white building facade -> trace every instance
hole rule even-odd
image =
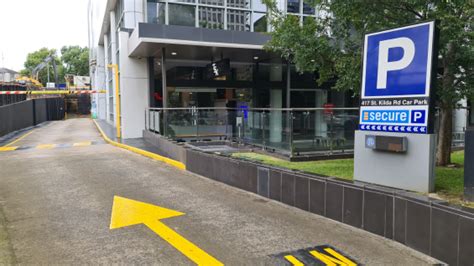
[[[264,33],[270,30],[266,6],[259,0],[89,0],[89,40],[92,89],[105,89],[107,93],[94,95],[92,114],[115,125],[119,118],[122,126],[121,133],[123,138],[140,138],[145,127],[145,110],[149,107],[268,107],[277,108],[300,107],[322,107],[328,103],[341,107],[356,105],[349,96],[343,93],[328,91],[330,84],[317,85],[314,74],[301,75],[278,55],[264,51],[263,47],[270,37]],[[278,5],[281,10],[299,17],[301,21],[316,17],[318,11],[303,0],[280,0]],[[281,129],[284,122],[281,116],[275,115],[270,122],[271,141],[277,142],[281,140]],[[108,65],[118,65],[121,116],[117,117],[114,72]],[[326,131],[327,127],[321,114],[301,123],[311,124],[313,131]],[[214,62],[222,65],[222,75],[215,75],[209,69]]]

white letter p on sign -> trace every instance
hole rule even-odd
[[[377,77],[377,89],[386,89],[387,85],[387,72],[390,71],[399,70],[405,68],[410,65],[414,57],[415,53],[415,46],[412,40],[408,38],[404,37],[382,41],[379,44],[378,70]],[[396,61],[388,62],[389,53],[389,49],[398,47],[404,50],[402,58]]]

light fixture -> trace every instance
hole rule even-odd
[[[176,56],[177,54],[177,52],[171,52],[171,55]]]
[[[258,56],[254,56],[253,58],[254,60],[258,60],[260,58]]]

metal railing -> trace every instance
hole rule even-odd
[[[317,108],[184,108],[148,108],[145,113],[146,129],[150,131],[176,141],[230,140],[260,147],[267,150],[283,152],[291,156],[301,154],[319,152],[331,153],[341,151],[352,150],[354,146],[354,133],[358,125],[358,108],[335,108],[329,109]]]

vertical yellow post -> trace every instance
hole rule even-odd
[[[120,103],[119,84],[119,78],[118,69],[118,65],[116,64],[109,64],[108,66],[109,68],[113,68],[114,72],[115,86],[116,109],[116,127],[117,133],[116,131],[117,138],[121,138],[121,122]]]

